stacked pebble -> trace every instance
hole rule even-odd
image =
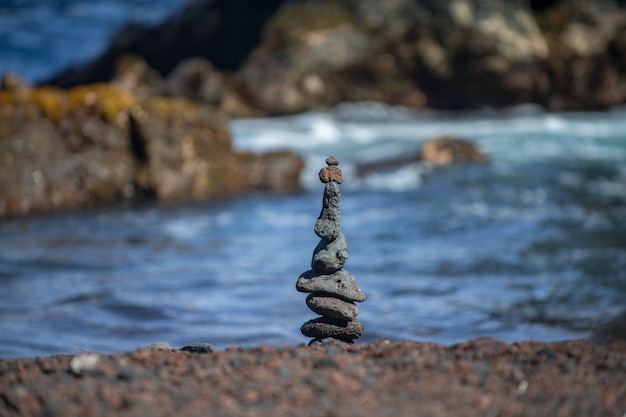
[[[323,168],[319,174],[320,179],[325,185],[322,210],[316,222],[314,231],[321,239],[314,251],[310,270],[303,273],[297,280],[296,289],[301,292],[310,293],[306,299],[307,307],[322,316],[302,324],[301,331],[305,336],[314,338],[311,343],[325,343],[329,340],[337,340],[350,343],[362,335],[364,328],[363,323],[355,319],[359,311],[355,303],[364,301],[366,297],[353,276],[343,268],[348,258],[346,239],[340,229],[340,191],[338,185],[342,183],[342,174],[338,166],[339,162],[332,156],[325,160],[328,166]]]

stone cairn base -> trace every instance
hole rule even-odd
[[[296,289],[301,292],[309,293],[306,299],[307,306],[321,317],[310,320],[302,325],[301,331],[305,336],[314,338],[310,344],[340,342],[352,343],[363,334],[364,328],[363,323],[356,319],[359,310],[355,302],[361,302],[367,299],[353,276],[343,268],[348,258],[346,239],[340,229],[340,192],[338,184],[342,184],[342,174],[338,166],[339,162],[331,156],[326,161],[328,166],[323,168],[318,175],[325,186],[322,209],[313,231],[322,239],[314,250],[310,270],[303,273],[297,280]]]

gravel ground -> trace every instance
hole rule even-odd
[[[478,339],[450,347],[418,342],[379,342],[342,348],[334,345],[285,348],[231,348],[214,353],[200,353],[152,349],[109,355],[95,353],[0,360],[0,416],[284,416],[541,416],[564,417],[583,416],[626,417],[626,343],[620,342],[605,347],[585,340],[551,343],[528,342],[507,344],[491,339]]]

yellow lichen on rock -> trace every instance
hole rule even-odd
[[[101,83],[103,84],[94,84],[76,87],[69,91],[69,104],[68,111],[72,111],[79,108],[85,108],[92,109],[110,122],[115,123],[119,123],[120,119],[119,117],[120,113],[129,111],[136,102],[136,97],[128,91],[110,84]]]

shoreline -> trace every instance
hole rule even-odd
[[[245,416],[299,415],[304,416],[492,415],[505,416],[624,416],[626,412],[626,343],[622,341],[604,347],[587,340],[547,342],[524,341],[509,344],[485,337],[450,346],[412,341],[382,341],[351,345],[346,350],[334,345],[320,346],[230,348],[210,353],[150,348],[115,354],[58,355],[32,358],[0,359],[0,416],[63,416],[72,415],[95,416],[194,416],[198,415]]]

